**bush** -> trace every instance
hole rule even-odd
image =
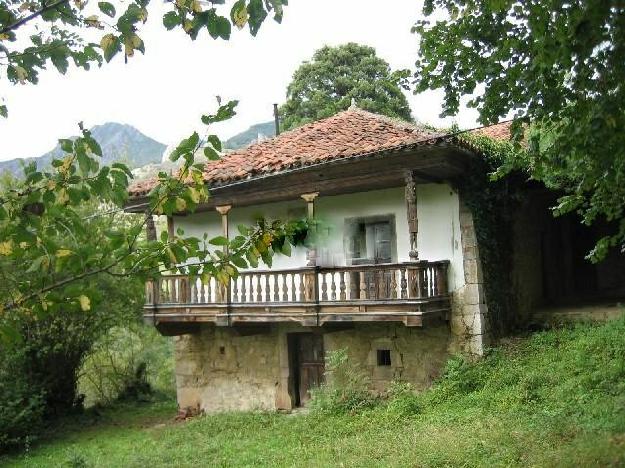
[[[22,357],[16,348],[1,347],[0,352],[0,453],[12,447],[27,445],[34,439],[42,424],[45,407],[45,392],[39,388],[32,388],[22,374],[15,370],[20,368],[19,362]]]
[[[96,404],[106,404],[116,400],[127,400],[144,401],[150,399],[154,392],[168,396],[173,396],[174,390],[173,355],[171,342],[165,337],[160,336],[154,328],[138,324],[133,326],[112,328],[96,342],[84,361],[80,372],[79,389],[85,396],[85,405],[90,406]]]
[[[416,392],[411,384],[407,382],[397,381],[392,381],[387,393],[387,401],[386,410],[391,416],[402,417],[421,413],[423,409],[423,405],[422,398]]]
[[[361,369],[349,362],[347,349],[340,349],[326,354],[326,376],[327,382],[312,391],[311,409],[317,412],[329,414],[339,414],[352,413],[373,406],[377,400],[370,391],[370,380]]]

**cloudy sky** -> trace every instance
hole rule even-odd
[[[166,32],[162,25],[162,6],[156,0],[142,34],[146,44],[145,56],[139,54],[124,64],[121,54],[110,63],[88,72],[71,68],[64,77],[52,70],[41,74],[39,85],[9,85],[4,81],[0,97],[5,97],[9,110],[9,119],[0,119],[0,160],[40,155],[54,146],[58,138],[76,134],[79,120],[90,126],[112,121],[130,124],[149,136],[169,145],[201,127],[199,117],[215,108],[215,96],[239,100],[238,116],[215,129],[225,139],[257,122],[272,120],[272,103],[285,101],[285,91],[295,69],[323,45],[337,45],[351,41],[374,46],[379,56],[388,61],[392,68],[413,68],[418,46],[417,38],[409,30],[421,13],[421,2],[406,0],[290,0],[281,25],[267,19],[255,39],[245,30],[235,32],[229,41],[214,41],[204,32],[193,42],[181,31]],[[408,95],[413,114],[420,121],[439,125],[452,123],[440,120],[441,93],[427,93],[419,95]],[[461,127],[476,126],[476,112],[464,109],[455,119]]]

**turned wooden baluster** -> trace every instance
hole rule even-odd
[[[341,301],[345,301],[347,297],[346,296],[346,286],[345,275],[348,274],[344,271],[339,271],[339,277],[340,285],[339,283],[340,295],[340,299]]]
[[[400,271],[400,296],[402,299],[406,299],[408,297],[407,284],[406,272],[406,268],[401,268]]]
[[[197,295],[196,278],[190,278],[189,281],[189,303],[193,303],[192,304],[197,302]]]
[[[359,281],[360,275],[356,272],[348,272],[349,286],[349,299],[354,300],[359,299],[359,285],[360,287]]]
[[[427,276],[425,273],[424,268],[418,267],[415,271],[416,280],[415,283],[416,289],[416,293],[418,298],[422,298],[426,296],[426,288],[427,284],[423,284],[427,282]]]
[[[336,295],[337,290],[335,274],[336,273],[332,272],[329,274],[330,278],[330,283],[331,299],[336,302],[337,297],[337,293]]]
[[[367,299],[368,297],[368,285],[366,276],[365,271],[360,271],[358,273],[360,281],[360,299]]]
[[[288,291],[289,285],[288,287],[289,274],[286,273],[280,276],[282,276],[282,302],[288,302],[289,300]]]
[[[230,280],[231,286],[232,284],[231,293],[231,302],[236,303],[240,302],[239,301],[238,295],[239,293],[239,288],[238,286],[239,278],[234,279],[234,278]]]
[[[432,267],[428,267],[428,297],[431,297],[436,295],[435,275],[436,275],[435,267],[431,266]]]
[[[397,299],[398,296],[397,291],[397,270],[393,269],[395,270],[391,270],[391,281],[390,285],[391,291],[391,299]]]
[[[173,303],[176,302],[176,293],[175,282],[173,278],[169,278],[168,281],[169,301],[169,302]]]
[[[327,287],[326,278],[326,274],[324,273],[320,273],[319,276],[320,276],[321,286],[321,300],[326,301],[328,300]]]
[[[153,304],[152,291],[152,281],[148,280],[145,284],[145,303],[148,304]]]
[[[271,274],[267,273],[264,275],[265,283],[265,295],[264,293],[265,302],[270,302],[271,300],[271,296],[270,285],[269,281]]]
[[[280,302],[280,292],[278,288],[278,275],[274,273],[271,277],[271,282],[273,289],[273,302]]]
[[[306,286],[305,275],[301,273],[299,275],[299,286],[300,300],[303,302],[307,301],[308,299],[306,292]]]
[[[262,302],[263,300],[263,289],[261,285],[260,279],[261,279],[260,275],[254,275],[256,290],[256,302]]]
[[[240,301],[238,302],[245,303],[246,301],[246,296],[247,292],[246,289],[246,285],[247,275],[242,275],[241,278],[240,297]]]
[[[187,277],[186,277],[179,278],[180,295],[179,300],[180,303],[189,303],[190,301],[189,284],[189,278]]]
[[[212,291],[213,293],[212,283],[213,279],[211,276],[206,283],[206,288],[205,292],[206,296],[206,303],[211,303],[213,302]]]

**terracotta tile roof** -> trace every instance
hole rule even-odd
[[[356,108],[350,108],[331,117],[311,123],[290,131],[285,132],[274,138],[257,143],[223,156],[220,160],[206,163],[203,179],[214,187],[259,176],[278,173],[292,169],[345,158],[362,156],[388,150],[397,149],[417,143],[436,140],[446,134],[435,132],[419,126],[369,112]],[[510,122],[489,126],[471,131],[498,139],[508,138]],[[155,184],[154,178],[135,182],[129,189],[130,196],[137,197],[147,194]]]
[[[215,186],[223,184],[319,163],[344,158],[373,153],[427,140],[440,135],[422,127],[355,108],[341,112],[331,117],[305,125],[296,129],[282,133],[277,137],[254,144],[223,156],[220,160],[207,163],[204,174],[205,181]],[[154,180],[144,180],[133,184],[130,189],[131,196],[145,195],[154,185]]]
[[[504,122],[471,130],[470,133],[486,136],[493,139],[498,140],[509,140],[511,137],[511,127],[513,120]]]

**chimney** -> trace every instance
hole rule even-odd
[[[280,133],[279,114],[278,113],[278,105],[279,104],[275,103],[273,105],[274,110],[275,130],[275,136],[278,136]]]

